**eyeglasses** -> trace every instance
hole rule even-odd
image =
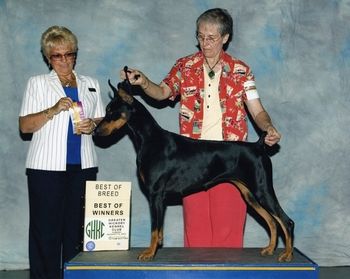
[[[70,53],[62,54],[52,54],[50,57],[51,60],[56,61],[63,61],[63,57],[64,58],[67,60],[72,60],[76,58],[76,54],[78,53],[74,52],[68,52]]]
[[[221,38],[221,35],[216,36],[210,35],[206,37],[206,36],[201,35],[197,35],[197,39],[200,43],[204,43],[206,40],[209,44],[213,44]]]

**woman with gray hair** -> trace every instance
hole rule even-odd
[[[85,184],[86,180],[96,180],[97,172],[97,159],[92,138],[92,132],[104,115],[104,107],[101,100],[99,84],[97,80],[87,76],[79,75],[74,71],[78,49],[77,37],[67,27],[52,26],[43,33],[41,39],[41,49],[43,56],[51,71],[47,74],[38,75],[29,78],[23,99],[19,117],[19,127],[21,132],[33,134],[26,160],[26,170],[28,185],[30,214],[29,237],[29,258],[31,279],[40,278],[55,279],[62,278],[62,264],[73,257],[80,251],[83,238],[83,227]]]
[[[195,53],[179,59],[164,79],[159,85],[149,80],[140,70],[130,69],[128,76],[131,84],[141,86],[146,94],[155,99],[160,100],[168,99],[175,100],[178,96],[180,100],[180,111],[179,115],[180,131],[182,135],[196,139],[228,141],[246,141],[248,131],[247,116],[249,112],[257,127],[266,132],[265,144],[274,145],[279,141],[281,137],[261,103],[255,83],[255,78],[249,66],[242,61],[230,55],[226,51],[233,34],[233,20],[227,10],[219,8],[215,8],[206,11],[197,18],[196,25],[196,35],[199,51]],[[187,196],[183,200],[184,226],[184,247],[243,247],[243,235],[246,216],[246,206],[239,191],[229,183],[222,183],[208,190]],[[121,78],[125,79],[125,74],[121,70]]]

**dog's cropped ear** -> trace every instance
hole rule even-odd
[[[119,89],[118,94],[124,102],[125,102],[131,105],[133,102],[133,97],[127,93],[124,89],[120,88]]]
[[[112,97],[116,98],[118,95],[118,91],[111,83],[109,78],[108,83],[111,88],[113,92],[113,94],[114,96]]]

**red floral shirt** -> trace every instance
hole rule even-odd
[[[163,81],[171,88],[172,92],[170,99],[174,100],[178,96],[180,96],[180,110],[179,114],[180,134],[192,138],[199,139],[201,134],[203,117],[204,89],[204,69],[203,71],[204,57],[201,51],[197,53],[178,59],[173,67]],[[254,81],[254,76],[251,71],[250,67],[243,62],[232,57],[223,51],[221,55],[222,69],[219,85],[219,93],[220,105],[222,113],[222,123],[223,139],[229,141],[246,140],[248,131],[247,124],[247,114],[244,107],[244,103],[247,99],[244,84],[247,81]]]

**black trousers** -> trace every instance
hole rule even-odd
[[[63,264],[73,258],[76,254],[82,250],[85,194],[85,181],[90,180],[95,181],[97,174],[97,168],[91,168],[82,170],[78,165],[67,166],[67,171],[48,171],[27,169],[27,174],[30,212],[29,221],[29,252],[30,274],[30,279],[58,279],[62,278],[62,270]]]

